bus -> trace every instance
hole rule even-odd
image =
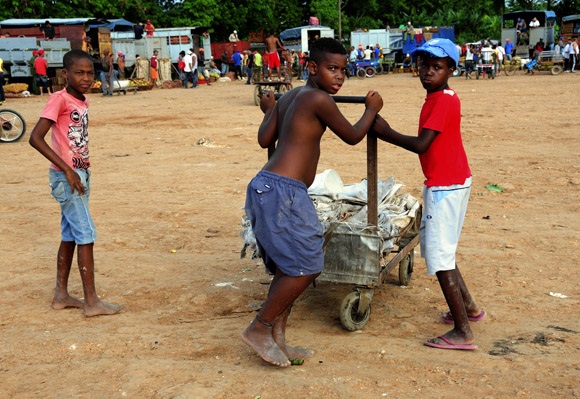
[[[537,43],[542,43],[545,49],[551,49],[555,43],[554,30],[556,22],[556,15],[554,11],[530,10],[528,11],[520,11],[503,14],[502,19],[502,35],[501,39],[504,44],[508,38],[515,46],[516,55],[525,58],[530,57]],[[526,24],[526,29],[520,32],[515,28],[519,19],[523,19]],[[539,27],[533,28],[529,26],[533,18],[537,19],[539,23]]]

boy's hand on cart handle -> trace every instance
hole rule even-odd
[[[260,105],[261,110],[265,113],[263,114],[265,114],[275,106],[276,102],[276,100],[272,90],[268,90],[268,92],[264,93],[261,98]]]
[[[366,108],[371,110],[378,114],[378,112],[382,109],[383,105],[383,102],[382,98],[379,93],[373,90],[370,90],[367,94],[365,101],[365,104]]]

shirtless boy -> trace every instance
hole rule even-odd
[[[272,33],[265,39],[266,49],[266,54],[268,58],[268,77],[271,81],[272,75],[272,70],[275,69],[279,80],[280,78],[280,72],[279,70],[281,63],[280,57],[278,53],[278,48],[284,49],[278,38]]]
[[[64,70],[62,75],[67,81],[67,87],[51,95],[39,120],[31,133],[29,141],[31,145],[50,161],[49,178],[53,196],[61,206],[61,232],[62,238],[57,257],[57,270],[56,287],[52,303],[53,309],[82,308],[86,317],[116,314],[123,307],[101,301],[95,290],[93,247],[96,236],[96,230],[88,207],[90,188],[90,163],[88,145],[88,101],[84,94],[91,88],[94,81],[94,73],[93,60],[89,54],[80,50],[73,50],[66,53],[63,59]],[[77,248],[77,259],[85,297],[83,301],[69,295],[67,287],[75,249]],[[52,147],[44,140],[48,130],[52,130],[51,141]]]
[[[258,142],[263,149],[278,144],[266,165],[248,185],[245,209],[253,228],[266,268],[274,275],[266,301],[256,317],[242,334],[242,339],[257,352],[264,361],[272,365],[286,367],[291,364],[290,359],[311,357],[313,351],[287,346],[285,339],[286,324],[293,303],[321,272],[324,264],[323,247],[323,228],[317,217],[314,206],[307,193],[307,188],[314,180],[320,153],[320,141],[327,127],[348,144],[355,145],[363,139],[383,104],[382,97],[372,90],[366,96],[366,108],[360,120],[353,125],[344,117],[329,94],[336,94],[344,83],[347,65],[345,48],[336,39],[322,38],[312,46],[309,67],[310,75],[306,85],[289,91],[276,103],[272,93],[262,96],[261,107],[265,115],[258,132]]]

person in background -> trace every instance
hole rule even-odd
[[[185,57],[185,51],[181,50],[178,56],[177,63],[177,65],[179,78],[182,82],[183,81],[185,77],[185,71],[184,73],[185,65],[184,59]]]
[[[199,53],[197,61],[198,61],[198,73],[202,75],[204,78],[208,86],[210,85],[209,74],[206,77],[205,62],[205,52],[204,48],[199,48]]]
[[[254,64],[252,74],[253,72],[253,81],[256,82],[260,82],[262,78],[262,70],[263,64],[262,55],[256,50],[253,51],[254,57]]]
[[[226,48],[224,50],[220,58],[221,64],[221,75],[224,76],[229,72],[229,59]]]
[[[510,39],[508,38],[507,37],[504,51],[505,49],[505,57],[507,61],[512,61],[514,46]]]
[[[100,74],[101,86],[103,96],[113,96],[114,79],[113,56],[108,48],[103,50],[103,55],[101,59],[101,64],[102,70]]]
[[[154,35],[155,27],[151,22],[149,19],[146,22],[144,29],[147,37],[151,37]]]
[[[158,57],[158,50],[154,50],[153,55],[151,58],[150,63],[150,71],[151,81],[153,85],[153,88],[155,88],[159,77],[158,71],[159,65],[157,55]]]
[[[44,57],[45,49],[38,49],[38,57],[34,61],[34,68],[38,87],[40,91],[40,96],[44,95],[44,89],[46,89],[48,95],[52,94],[51,89],[51,85],[50,80],[47,75],[48,64],[46,59]]]
[[[4,85],[5,83],[3,65],[3,60],[4,59],[0,58],[0,105],[1,105],[5,102],[5,98]]]
[[[142,39],[144,33],[144,29],[143,24],[144,23],[140,22],[139,23],[133,26],[135,37],[136,40]]]
[[[55,30],[54,28],[51,24],[49,20],[46,20],[44,26],[41,26],[40,29],[43,33],[45,41],[46,40],[50,40],[54,39],[55,35]]]
[[[239,41],[238,33],[235,29],[229,36],[229,42],[230,42],[234,43]]]
[[[124,81],[125,77],[125,71],[126,65],[125,56],[123,52],[122,51],[118,51],[117,56],[117,60],[119,79]]]
[[[252,80],[252,76],[255,62],[255,55],[253,52],[249,51],[248,52],[246,60],[247,76],[247,80],[246,84],[251,84]]]
[[[409,21],[403,30],[404,31],[403,38],[404,42],[408,41],[407,40],[407,37],[410,37],[410,42],[414,42],[414,28],[411,22]]]
[[[235,75],[235,79],[242,80],[243,80],[242,71],[241,72],[242,62],[242,56],[240,52],[240,50],[235,50],[235,51],[232,57],[233,65],[233,71]]]

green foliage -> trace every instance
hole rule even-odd
[[[529,9],[553,9],[560,20],[564,15],[580,14],[580,0],[506,0],[504,6],[504,0],[392,0],[388,1],[374,0],[149,0],[0,0],[0,20],[14,18],[76,18],[83,17],[106,18],[123,18],[136,23],[150,19],[156,27],[189,26],[201,26],[209,28],[214,41],[225,41],[234,28],[242,39],[247,39],[252,32],[267,31],[278,33],[285,29],[306,24],[309,16],[317,16],[323,25],[332,27],[338,35],[339,27],[339,3],[341,8],[340,26],[343,38],[347,38],[350,31],[359,28],[372,29],[385,27],[388,23],[393,29],[410,20],[416,26],[454,26],[458,42],[479,40],[486,37],[499,38],[501,15],[505,11]]]

